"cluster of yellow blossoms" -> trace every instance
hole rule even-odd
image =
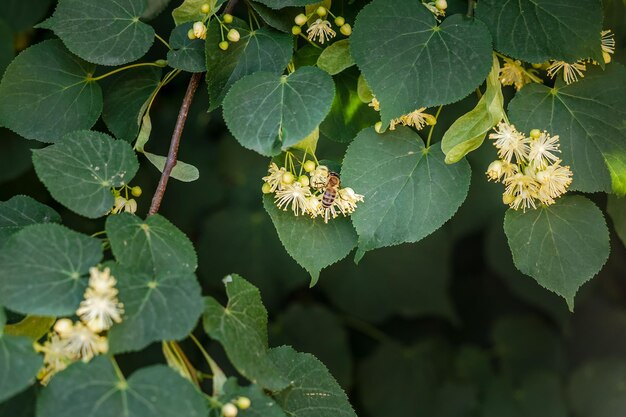
[[[401,125],[413,127],[417,130],[422,130],[427,125],[435,125],[437,121],[436,117],[430,114],[423,112],[427,109],[423,107],[390,121],[389,130],[395,130],[397,125]],[[368,105],[377,111],[380,111],[380,103],[374,96]],[[376,129],[379,132],[381,124],[377,124]]]
[[[229,46],[229,42],[238,42],[240,39],[240,34],[238,30],[234,28],[229,28],[225,25],[232,23],[235,18],[229,13],[223,15],[221,20],[215,14],[215,17],[220,25],[221,35],[222,40],[218,45],[220,49],[227,50]],[[214,13],[209,4],[206,3],[201,6],[200,10],[205,16],[203,20],[194,22],[192,27],[187,34],[190,40],[198,39],[205,40],[207,32],[207,23]],[[224,33],[226,30],[226,39],[224,39]]]
[[[73,322],[65,317],[56,321],[53,330],[43,344],[35,344],[35,349],[44,354],[44,366],[37,376],[45,386],[54,374],[65,369],[71,363],[80,360],[88,362],[96,355],[108,352],[108,342],[106,336],[101,335],[115,323],[120,323],[124,312],[123,306],[117,298],[118,290],[114,287],[117,283],[107,267],[102,271],[94,267],[90,269],[89,285],[84,294],[84,298],[76,312],[81,321]]]
[[[291,168],[280,167],[274,162],[270,163],[267,176],[263,177],[264,183],[262,189],[264,194],[274,193],[276,206],[286,211],[290,208],[296,216],[307,215],[312,218],[323,217],[325,224],[332,218],[336,218],[341,214],[346,217],[355,211],[358,203],[363,201],[363,195],[357,194],[351,187],[342,188],[338,186],[334,189],[327,191],[327,186],[331,173],[327,167],[310,160],[303,162],[297,175],[292,156],[288,152],[285,165]],[[328,207],[323,206],[324,193],[331,193],[334,199]]]
[[[568,166],[561,166],[561,160],[554,154],[559,153],[559,135],[550,136],[546,131],[542,132],[537,129],[533,129],[528,137],[516,130],[514,125],[501,122],[489,137],[494,140],[494,145],[498,150],[499,159],[490,164],[486,174],[489,179],[503,183],[506,187],[503,196],[503,202],[515,210],[520,209],[537,208],[537,201],[542,204],[549,205],[555,203],[555,199],[565,193],[572,181],[572,173]]]
[[[427,1],[422,0],[422,4],[438,19],[445,16],[445,11],[448,7],[447,0],[443,0]]]
[[[109,213],[112,214],[117,214],[123,212],[134,214],[137,210],[137,203],[135,199],[129,197],[129,189],[130,193],[133,197],[140,197],[142,193],[142,188],[138,186],[130,187],[125,185],[118,189],[113,188],[112,192],[115,198],[113,207]],[[124,196],[121,194],[124,193]]]
[[[292,34],[296,36],[302,34],[302,28],[313,16],[317,16],[317,19],[311,23],[310,22],[307,31],[307,39],[310,41],[316,41],[323,44],[336,36],[336,32],[332,29],[332,25],[328,18],[329,15],[333,17],[335,25],[339,27],[339,31],[345,36],[349,36],[352,32],[350,24],[346,23],[344,17],[340,16],[336,16],[328,9],[322,6],[318,6],[314,12],[308,15],[302,14],[297,15],[294,20],[295,24],[292,28]]]
[[[503,86],[514,85],[516,90],[520,90],[523,86],[532,82],[540,83],[543,81],[536,75],[539,69],[545,69],[549,77],[554,78],[558,73],[562,72],[563,79],[568,85],[584,77],[584,71],[586,71],[588,63],[597,64],[597,62],[590,60],[580,60],[574,63],[568,63],[564,61],[553,61],[543,64],[533,64],[533,68],[527,70],[520,61],[511,59],[503,56],[504,64],[500,70],[500,80]],[[604,63],[607,64],[612,60],[611,56],[615,51],[615,42],[614,35],[611,30],[606,30],[601,32],[601,46]]]

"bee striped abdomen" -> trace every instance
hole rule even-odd
[[[337,192],[333,189],[327,189],[324,193],[322,199],[322,205],[324,208],[328,208],[332,205],[336,198],[337,194]]]
[[[336,199],[338,191],[340,184],[340,178],[338,174],[334,172],[330,172],[329,175],[322,198],[322,205],[325,209],[331,207]]]

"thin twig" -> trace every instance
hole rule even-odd
[[[177,163],[177,157],[179,145],[188,114],[190,106],[203,74],[201,73],[194,73],[191,78],[180,109],[174,131],[171,140],[167,158],[163,171],[156,190],[152,200],[148,215],[152,215],[158,212],[164,195],[171,172]]]
[[[468,4],[467,17],[473,17],[474,15],[474,10],[476,1],[474,0],[468,0]]]
[[[229,0],[229,1],[224,10],[224,14],[231,14],[234,9],[236,5],[238,0]]]

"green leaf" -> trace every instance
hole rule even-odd
[[[0,403],[0,415],[4,416],[19,417],[35,417],[36,395],[36,390],[34,386],[30,386],[32,387],[26,390],[21,393],[12,397],[7,401]]]
[[[491,333],[491,338],[493,342],[493,351],[499,362],[502,375],[514,381],[522,381],[525,375],[535,372],[546,371],[560,373],[565,370],[566,360],[563,344],[558,335],[546,324],[536,317],[530,316],[512,316],[501,318],[495,323]]]
[[[108,335],[111,352],[116,353],[141,350],[152,342],[166,340],[180,340],[186,337],[194,329],[201,314],[204,306],[201,294],[201,288],[194,274],[190,272],[178,271],[159,271],[152,273],[136,269],[113,266],[112,273],[118,281],[119,299],[124,305],[125,314],[123,322],[114,326],[109,331]]]
[[[222,38],[220,25],[210,25],[207,32],[207,38],[205,43],[206,61],[206,80],[208,87],[210,102],[209,110],[216,109],[221,105],[227,93],[233,84],[245,76],[258,72],[268,72],[278,75],[282,74],[293,55],[292,36],[265,28],[251,31],[246,23],[239,19],[234,19],[230,27],[236,28],[240,33],[241,38],[237,43],[231,43],[227,51],[221,50],[218,45]]]
[[[153,28],[139,20],[147,6],[146,0],[60,0],[52,17],[42,23],[39,27],[50,29],[60,38],[70,51],[89,62],[104,65],[120,65],[137,60],[143,56],[151,46],[154,40],[155,33]]]
[[[401,127],[383,134],[377,134],[373,128],[363,130],[348,147],[342,169],[342,183],[365,197],[351,218],[359,236],[359,258],[365,251],[406,242],[416,242],[435,231],[454,215],[467,195],[471,174],[469,165],[466,161],[453,165],[444,164],[444,156],[439,146],[425,147],[421,138],[409,128]]]
[[[54,377],[48,386],[41,391],[37,403],[37,416],[42,417],[64,417],[71,413],[77,416],[104,417],[118,416],[147,417],[179,417],[183,409],[185,417],[205,417],[208,413],[208,403],[198,389],[170,368],[162,365],[151,366],[137,370],[127,381],[117,374],[110,358],[98,357],[87,363],[76,363]]]
[[[567,196],[559,199],[556,204],[524,212],[508,209],[505,218],[504,227],[516,267],[522,272],[534,278],[539,284],[563,297],[572,311],[574,307],[574,296],[580,287],[598,273],[606,261],[610,252],[608,230],[601,211],[589,200],[581,196]]]
[[[131,142],[137,138],[143,114],[150,99],[160,83],[162,70],[156,67],[142,67],[108,77],[104,81],[104,105],[102,117],[108,128],[116,138]]]
[[[282,32],[290,33],[294,23],[295,16],[302,12],[302,9],[298,7],[288,7],[278,10],[273,9],[263,4],[252,1],[249,4],[262,20],[268,25]]]
[[[237,415],[239,417],[286,417],[286,415],[277,403],[271,397],[267,396],[259,386],[255,384],[243,387],[239,386],[235,378],[229,378],[223,387],[224,394],[219,397],[220,402],[225,403],[235,400],[240,397],[246,397],[250,399],[251,403],[250,408],[246,409],[240,409]],[[216,412],[220,413],[219,408]]]
[[[204,54],[205,42],[200,39],[189,39],[187,34],[193,25],[192,21],[175,27],[170,36],[169,43],[173,50],[168,51],[167,56],[167,60],[169,65],[174,68],[189,72],[197,73],[206,71],[205,52]]]
[[[114,197],[111,191],[111,187],[119,187],[128,183],[133,178],[139,167],[137,159],[129,143],[116,140],[105,134],[92,131],[78,131],[66,135],[60,142],[43,149],[33,151],[33,162],[38,176],[56,200],[75,212],[89,218],[101,217],[111,210],[114,204]]]
[[[39,224],[29,226],[12,236],[0,252],[0,302],[8,308],[20,313],[27,314],[56,316],[73,314],[81,301],[87,282],[83,277],[91,267],[97,264],[103,258],[100,240],[78,233],[56,224]]]
[[[262,303],[258,289],[238,275],[230,275],[223,279],[228,297],[228,305],[224,307],[212,297],[206,299],[205,313],[203,317],[204,329],[209,336],[221,343],[230,361],[240,374],[262,387],[272,391],[280,391],[289,385],[289,381],[281,373],[277,365],[273,363],[268,356],[267,313]]]
[[[205,4],[210,4],[211,12],[215,12],[227,0],[184,0],[181,6],[173,10],[172,15],[176,25],[181,25],[187,22],[193,22],[203,20],[207,15],[201,12],[201,7]]]
[[[37,341],[43,337],[50,329],[56,321],[56,317],[34,316],[27,316],[18,323],[10,324],[5,327],[5,333],[12,336],[26,337],[33,341]]]
[[[118,263],[122,266],[140,270],[157,275],[162,272],[193,273],[197,267],[197,257],[191,242],[188,237],[161,215],[156,214],[148,217],[145,221],[136,216],[126,213],[107,217],[105,229],[110,242],[112,251]]]
[[[453,358],[449,346],[435,339],[430,339],[416,345],[404,347],[387,342],[378,345],[374,351],[362,361],[358,374],[360,382],[359,387],[359,397],[363,399],[363,405],[368,414],[374,416],[434,416],[437,409],[436,399],[438,388],[443,385],[445,376],[449,373]],[[372,381],[386,381],[382,384],[373,384]]]
[[[309,352],[319,359],[328,367],[332,374],[342,386],[347,388],[351,385],[353,368],[353,362],[348,340],[348,335],[339,317],[323,306],[314,304],[310,306],[299,304],[293,304],[277,318],[270,328],[270,336],[271,344],[277,346],[286,345],[291,346],[299,351]],[[324,335],[324,343],[320,343],[319,335]]]
[[[171,0],[147,0],[147,8],[143,11],[142,19],[146,19],[149,20],[154,18],[158,16],[162,12],[166,9]]]
[[[305,216],[296,216],[291,212],[286,212],[278,208],[272,200],[272,196],[264,196],[263,205],[270,216],[282,243],[289,255],[311,275],[311,286],[315,285],[319,278],[320,271],[324,268],[331,265],[347,256],[357,244],[357,235],[349,220],[343,217],[332,219],[326,225],[322,218],[311,219]]]
[[[52,4],[52,0],[23,1],[21,0],[4,0],[0,2],[0,18],[4,19],[12,28],[16,32],[21,32],[31,28],[31,27],[45,18]]]
[[[297,6],[303,6],[311,4],[317,3],[321,0],[257,0],[258,2],[266,5],[273,9],[281,9],[286,7]]]
[[[290,347],[285,346],[271,349],[270,354],[271,359],[291,383],[290,387],[273,396],[290,417],[357,417],[349,402],[347,396],[324,365],[314,356],[310,354],[297,352]]]
[[[336,89],[336,93],[331,110],[320,126],[322,133],[331,139],[343,143],[350,143],[354,138],[362,129],[374,125],[379,119],[378,113],[366,104],[361,101],[357,93],[358,73],[357,69],[349,69],[334,77]]]
[[[481,417],[500,417],[505,415],[509,417],[565,417],[569,416],[559,375],[545,372],[541,372],[527,376],[519,386],[514,386],[504,378],[496,379],[487,387]]]
[[[500,66],[497,57],[494,56],[492,69],[487,79],[485,92],[474,109],[457,119],[444,134],[441,144],[442,150],[446,156],[445,163],[455,163],[461,160],[465,155],[481,146],[487,134],[491,128],[504,118],[504,99],[502,93],[499,77]]]
[[[626,198],[618,198],[612,195],[608,195],[607,211],[613,222],[614,227],[617,234],[620,238],[626,247]]]
[[[230,131],[243,146],[266,156],[278,155],[281,151],[299,142],[311,133],[324,119],[330,110],[335,93],[332,78],[326,73],[314,67],[303,67],[288,75],[279,76],[265,72],[261,72],[246,76],[235,83],[224,99],[224,118]]]
[[[466,96],[482,83],[490,70],[492,62],[491,36],[482,22],[459,15],[449,16],[439,27],[433,14],[420,3],[412,0],[399,0],[392,2],[385,0],[375,0],[362,9],[357,18],[351,40],[352,55],[376,97],[380,102],[383,124],[387,125],[390,120],[422,107],[431,107],[455,102]]]
[[[323,50],[317,61],[317,66],[331,75],[335,75],[352,66],[355,64],[350,53],[350,43],[349,39],[344,39],[335,42]]]
[[[170,176],[173,178],[183,182],[192,182],[197,180],[200,175],[199,170],[195,166],[179,160],[171,171]],[[150,162],[161,172],[163,172],[167,158],[163,156],[157,155],[144,151],[143,153]]]
[[[0,124],[14,131],[25,138],[38,140],[44,142],[55,142],[69,132],[91,128],[97,120],[102,110],[102,93],[98,84],[90,80],[90,76],[95,72],[95,67],[75,57],[68,52],[59,40],[48,40],[26,49],[16,57],[7,69],[0,85]],[[33,123],[34,116],[37,122]]]
[[[29,225],[43,223],[60,223],[61,219],[58,213],[49,207],[38,202],[29,196],[19,195],[0,203],[0,248],[7,242],[9,237]]]
[[[597,0],[582,0],[573,2],[569,0],[521,0],[517,1],[481,0],[476,7],[476,17],[484,22],[490,30],[493,37],[496,50],[518,59],[533,63],[541,63],[549,59],[562,60],[570,63],[582,58],[592,58],[602,62],[600,43],[600,33],[602,29],[603,16],[601,2]]]
[[[577,416],[582,417],[621,417],[626,406],[626,398],[623,393],[626,382],[626,361],[619,359],[604,359],[590,362],[585,364],[575,371],[571,377],[569,385],[569,397]]]
[[[329,270],[322,284],[325,293],[336,307],[348,314],[368,321],[381,322],[395,315],[405,318],[440,317],[456,323],[457,317],[449,293],[451,277],[452,249],[450,244],[453,240],[445,230],[441,230],[414,244],[406,244],[391,248],[383,248],[371,253],[355,266],[352,259],[346,259]],[[420,271],[418,275],[407,271]]]
[[[527,85],[514,97],[509,106],[509,118],[522,131],[529,132],[532,128],[545,129],[554,135],[559,135],[564,165],[569,165],[574,174],[571,189],[586,192],[611,191],[622,196],[626,191],[626,85],[623,81],[626,77],[626,68],[616,63],[607,66],[605,71],[592,67],[583,80],[566,86],[560,77],[554,88],[537,84]]]
[[[13,44],[14,40],[13,37],[13,33],[10,27],[4,20],[0,20],[0,74],[3,74],[5,70],[10,63],[14,59],[15,53]]]
[[[20,392],[31,385],[43,363],[43,358],[34,351],[33,346],[33,341],[28,338],[19,336],[12,336],[8,334],[3,334],[0,327],[0,362],[2,365],[2,372],[0,375],[0,402],[5,400]]]

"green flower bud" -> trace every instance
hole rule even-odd
[[[226,417],[236,417],[238,413],[238,409],[235,405],[231,403],[226,403],[228,404],[223,405],[221,411],[223,416]]]
[[[383,122],[379,121],[374,126],[376,132],[378,133],[382,133],[382,123]]]
[[[135,186],[131,188],[131,194],[135,197],[140,197],[142,194],[142,190],[140,186]]]
[[[340,27],[344,25],[345,23],[345,19],[341,16],[337,16],[334,21],[337,26]]]
[[[228,40],[229,40],[232,42],[238,42],[240,39],[240,34],[237,29],[233,29],[235,28],[231,29],[230,29],[227,35]]]
[[[307,19],[306,15],[302,14],[298,14],[295,18],[294,21],[298,26],[302,26],[306,23],[308,19]]]
[[[322,6],[321,6],[316,9],[316,14],[320,17],[324,17],[326,16],[328,12],[326,8]]]
[[[191,40],[197,39],[196,38],[196,37],[193,29],[189,29],[188,33],[187,34],[188,38]]]
[[[292,34],[297,36],[301,34],[302,32],[302,30],[300,26],[296,25],[294,25],[291,30]]]
[[[228,24],[232,23],[234,18],[233,17],[231,14],[225,14],[223,17],[223,19],[224,23]]]
[[[235,401],[236,406],[243,410],[248,409],[251,405],[251,400],[247,397],[238,397]]]
[[[285,172],[282,176],[282,182],[287,185],[292,184],[295,180],[295,179],[294,175],[290,172]]]
[[[532,129],[530,132],[530,134],[531,138],[536,139],[538,139],[541,135],[541,131],[538,129]]]
[[[201,12],[205,14],[207,14],[209,13],[211,9],[209,4],[207,3],[206,3],[201,6]]]
[[[351,28],[350,24],[346,23],[340,27],[340,32],[345,36],[350,36],[352,32],[352,28]]]
[[[303,165],[303,168],[308,174],[316,169],[316,164],[315,162],[311,160],[306,160]]]
[[[268,183],[264,183],[262,187],[262,190],[263,194],[267,194],[271,192],[271,188],[272,188],[270,184]]]
[[[310,183],[309,177],[305,175],[303,175],[298,178],[298,182],[303,186],[308,186]]]
[[[435,5],[436,8],[442,11],[447,9],[448,5],[446,0],[436,0]]]
[[[227,48],[228,50],[229,44],[227,41],[223,41],[218,44],[219,48],[226,52]]]

